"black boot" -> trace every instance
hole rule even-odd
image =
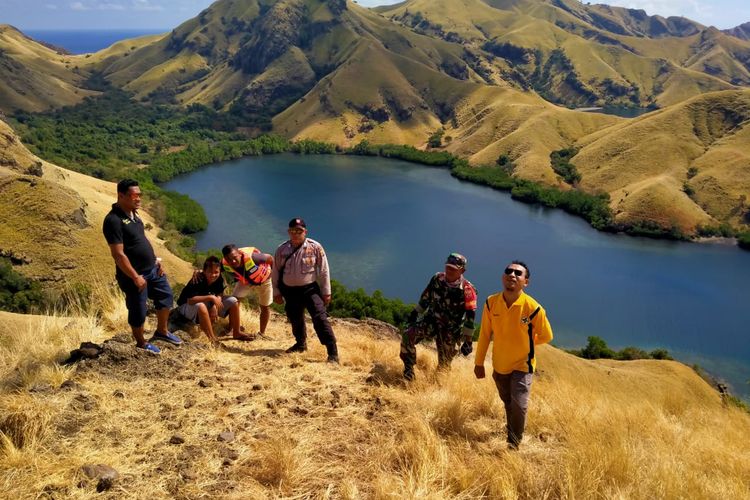
[[[331,363],[335,363],[338,364],[339,360],[337,348],[337,344],[333,343],[333,344],[326,345],[328,353],[327,361]]]
[[[296,342],[295,344],[286,350],[286,353],[301,353],[306,351],[307,349],[306,343],[304,343]]]

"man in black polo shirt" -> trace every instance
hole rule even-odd
[[[145,236],[144,225],[137,212],[141,204],[141,191],[137,181],[130,179],[123,179],[117,185],[117,201],[104,219],[103,232],[116,265],[116,279],[126,298],[126,306],[128,310],[128,321],[138,347],[154,354],[160,354],[160,348],[146,341],[144,335],[144,326],[147,310],[147,299],[151,298],[154,302],[157,316],[157,328],[151,340],[160,340],[179,346],[182,342],[178,337],[167,330],[167,322],[173,299],[172,290],[166,278],[161,262],[157,262],[152,246]]]

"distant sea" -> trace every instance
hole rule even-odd
[[[167,33],[170,29],[156,30],[139,30],[131,29],[129,30],[22,30],[24,34],[38,41],[42,41],[65,49],[74,54],[81,54],[99,51],[121,40],[154,34]]]

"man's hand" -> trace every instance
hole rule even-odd
[[[418,315],[418,311],[414,308],[410,313],[407,319],[407,324],[412,325],[417,322]]]
[[[190,281],[193,284],[198,284],[200,280],[200,276],[202,275],[202,271],[198,270],[194,270],[193,273],[193,275]]]
[[[161,258],[157,258],[156,263],[158,276],[164,276],[165,272],[162,260]]]
[[[460,348],[460,351],[463,356],[468,356],[473,350],[472,342],[469,339],[468,341],[464,341]]]
[[[327,295],[323,295],[322,297],[325,305],[327,306],[330,304],[332,296],[329,294]]]
[[[475,377],[478,379],[482,379],[486,377],[485,371],[485,367],[482,365],[475,365],[474,370]]]
[[[274,302],[277,304],[283,304],[284,302],[283,296],[281,295],[275,295],[274,298]]]
[[[145,279],[142,275],[138,275],[133,281],[136,286],[137,287],[139,292],[141,292],[145,289],[147,285],[147,281]]]

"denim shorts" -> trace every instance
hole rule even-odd
[[[184,318],[195,323],[199,323],[198,314],[198,304],[191,304],[185,303],[178,307],[177,310]],[[235,296],[226,296],[222,298],[223,309],[219,316],[226,317],[229,313],[230,308],[239,302]],[[210,309],[215,305],[211,302],[204,304]]]
[[[173,303],[173,296],[172,291],[165,274],[159,277],[158,270],[156,266],[149,271],[143,274],[147,284],[143,291],[139,291],[134,282],[129,278],[118,273],[116,277],[119,286],[125,295],[126,299],[126,306],[128,310],[128,323],[131,327],[138,328],[144,325],[147,314],[147,300],[150,298],[154,303],[154,307],[158,310],[171,308]]]

